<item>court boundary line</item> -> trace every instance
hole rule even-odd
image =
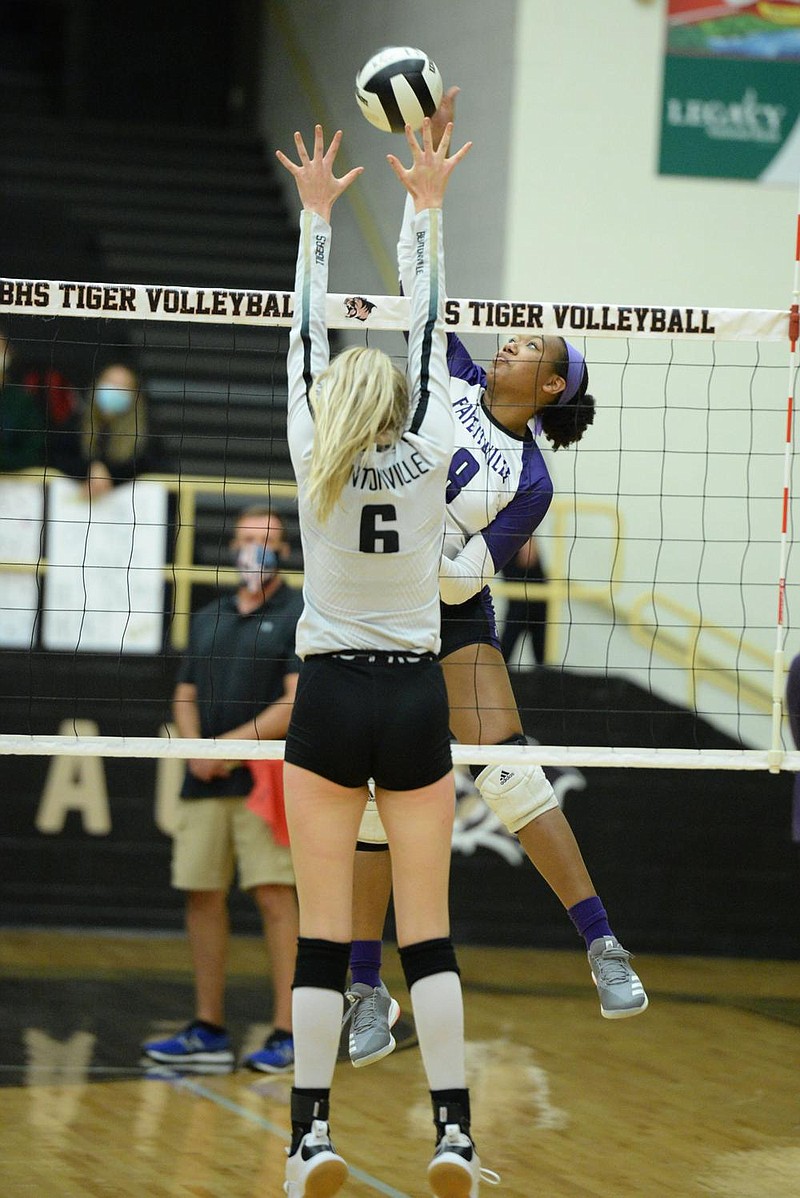
[[[287,1143],[291,1140],[290,1134],[283,1128],[255,1112],[191,1079],[176,1074],[172,1076],[164,1076],[163,1081],[177,1089],[187,1090],[197,1096],[208,1100],[258,1126]],[[392,1187],[358,1167],[347,1162],[351,1176],[387,1198],[411,1198],[411,1195]]]

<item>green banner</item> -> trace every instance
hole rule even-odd
[[[697,8],[693,18],[687,11],[692,5],[683,0],[682,13],[675,15],[676,0],[672,2],[665,61],[659,168],[660,174],[748,179],[797,186],[800,175],[800,25],[791,29],[765,23],[758,11],[778,6],[750,5],[754,11],[714,20],[702,19]],[[717,4],[716,10],[725,10],[726,4]],[[800,7],[791,14],[800,16]]]

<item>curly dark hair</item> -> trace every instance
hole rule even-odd
[[[579,441],[587,428],[594,422],[595,412],[595,398],[587,393],[588,383],[588,369],[584,363],[581,380],[575,395],[568,401],[562,404],[552,403],[538,413],[543,433],[556,450]],[[566,381],[569,362],[566,344],[562,337],[563,357],[554,366],[556,373]]]

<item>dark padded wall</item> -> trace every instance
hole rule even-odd
[[[789,839],[792,777],[749,772],[585,769],[586,789],[568,794],[566,811],[618,934],[639,951],[794,957],[797,945],[789,917],[800,901],[798,850]],[[107,836],[89,835],[78,814],[69,815],[60,834],[39,833],[35,821],[50,763],[46,758],[12,757],[4,759],[4,798],[0,806],[2,920],[7,923],[176,929],[182,924],[182,904],[169,887],[170,839],[156,828],[154,817],[155,763],[112,759],[104,763],[113,829]],[[115,659],[6,653],[0,659],[0,727],[5,731],[55,734],[62,719],[87,718],[97,721],[101,735],[155,736],[168,715],[175,666],[174,659]],[[620,680],[604,681],[546,670],[514,676],[527,731],[544,743],[686,746],[726,744],[721,734]],[[452,924],[457,942],[575,948],[580,943],[560,906],[527,861],[513,867],[488,846],[469,855],[453,854]],[[235,893],[232,902],[235,927],[256,932],[258,920],[246,897]],[[572,735],[562,736],[565,720]]]

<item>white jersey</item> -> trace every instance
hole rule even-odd
[[[331,232],[329,224],[316,214],[303,210],[295,285],[295,308],[287,362],[289,390],[288,441],[297,481],[304,566],[304,609],[297,628],[297,652],[300,657],[342,650],[397,650],[438,653],[440,643],[438,572],[442,549],[446,479],[454,442],[444,327],[444,266],[441,210],[432,209],[415,216],[412,230],[415,243],[408,362],[411,409],[407,430],[395,445],[385,450],[374,449],[356,462],[350,479],[327,522],[319,522],[305,497],[313,439],[313,381],[328,364],[329,352],[325,314]]]
[[[544,459],[529,428],[524,436],[514,434],[496,422],[483,401],[487,373],[474,362],[459,339],[452,334],[448,338],[448,366],[451,403],[456,424],[454,453],[448,474],[444,556],[441,566],[441,593],[445,603],[462,603],[480,590],[518,552],[544,517],[552,498],[553,487]],[[398,247],[398,264],[402,289],[409,294],[414,271],[412,211],[407,202]]]

